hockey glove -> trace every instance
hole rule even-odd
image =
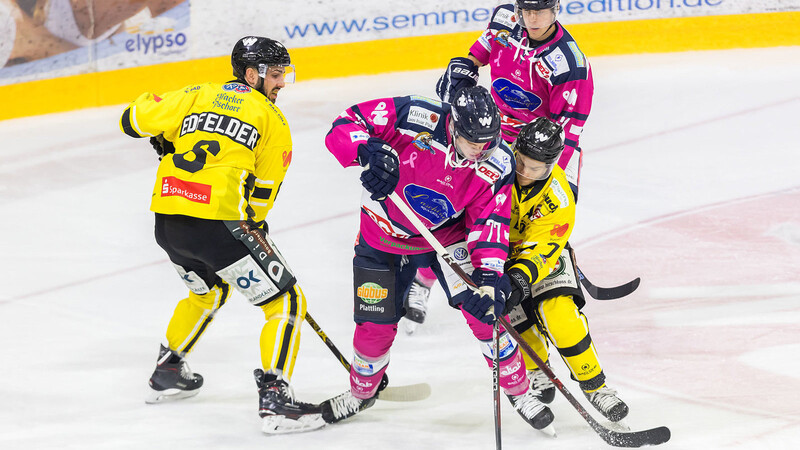
[[[169,141],[164,138],[163,133],[158,135],[150,138],[150,143],[158,155],[160,161],[165,155],[170,154],[175,152],[175,148],[173,144]]]
[[[364,168],[360,178],[363,186],[371,195],[371,199],[380,201],[393,192],[399,181],[399,162],[397,153],[390,145],[381,139],[372,137],[368,139],[367,144],[360,144],[358,150],[358,161]]]
[[[523,271],[518,268],[510,268],[503,277],[509,280],[511,291],[505,303],[503,314],[506,315],[524,300],[531,296],[531,287]]]
[[[479,286],[479,292],[472,292],[471,296],[464,300],[462,308],[482,322],[492,324],[496,321],[496,313],[504,311],[505,303],[511,291],[511,285],[507,277],[500,277],[496,272],[479,269],[476,269],[471,276],[472,280]]]
[[[442,101],[449,102],[457,91],[462,88],[476,86],[478,82],[478,68],[474,62],[468,58],[464,57],[456,57],[451,60],[445,72],[439,80],[436,87],[437,94]]]

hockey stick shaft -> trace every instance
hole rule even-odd
[[[538,356],[530,346],[501,314],[496,314],[497,320],[526,353],[548,377],[597,434],[610,445],[624,447],[640,447],[644,445],[657,445],[668,441],[670,437],[670,432],[668,428],[662,427],[636,432],[617,432],[607,429],[597,422],[564,386],[551,369]],[[462,279],[466,285],[474,290],[478,287],[472,280],[460,267],[411,209],[396,193],[392,192],[389,197],[437,253]]]
[[[502,450],[501,420],[501,400],[499,382],[500,360],[500,341],[499,343],[500,333],[499,327],[496,321],[493,327],[493,351],[494,355],[493,362],[493,379],[494,413],[494,419],[496,443],[496,450]]]
[[[431,388],[427,383],[418,383],[412,385],[390,386],[384,387],[378,394],[378,399],[389,401],[417,401],[422,400],[430,396]],[[350,372],[351,365],[310,314],[306,311],[305,320],[323,341],[345,369]],[[383,379],[387,379],[386,373]]]

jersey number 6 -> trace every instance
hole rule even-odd
[[[175,166],[188,172],[193,173],[200,171],[206,163],[207,152],[215,156],[221,151],[219,142],[208,140],[202,140],[197,142],[189,152],[174,155],[173,160]],[[190,159],[185,158],[191,153],[194,157]]]

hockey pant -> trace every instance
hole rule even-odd
[[[260,338],[262,366],[266,372],[290,380],[299,348],[301,325],[306,313],[306,298],[279,252],[263,230],[240,230],[234,225],[223,222],[179,216],[169,216],[156,214],[156,240],[169,255],[179,275],[190,290],[189,296],[179,302],[168,325],[166,337],[170,349],[183,356],[191,352],[231,293],[232,286],[263,311],[265,319]],[[270,257],[258,257],[268,252]]]

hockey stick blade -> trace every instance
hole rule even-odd
[[[631,432],[616,432],[603,427],[598,422],[597,426],[601,429],[595,429],[602,439],[603,439],[610,445],[617,447],[636,448],[649,445],[658,445],[669,441],[671,434],[669,428],[663,426],[646,430]]]
[[[622,285],[606,288],[596,286],[589,280],[578,267],[578,273],[581,283],[589,294],[592,297],[597,300],[612,300],[624,297],[634,292],[638,287],[641,281],[639,277],[638,277],[631,281]]]
[[[425,383],[418,383],[418,384],[395,386],[388,386],[378,393],[378,399],[381,400],[399,402],[410,402],[423,400],[429,397],[431,393],[431,388],[429,384]]]

